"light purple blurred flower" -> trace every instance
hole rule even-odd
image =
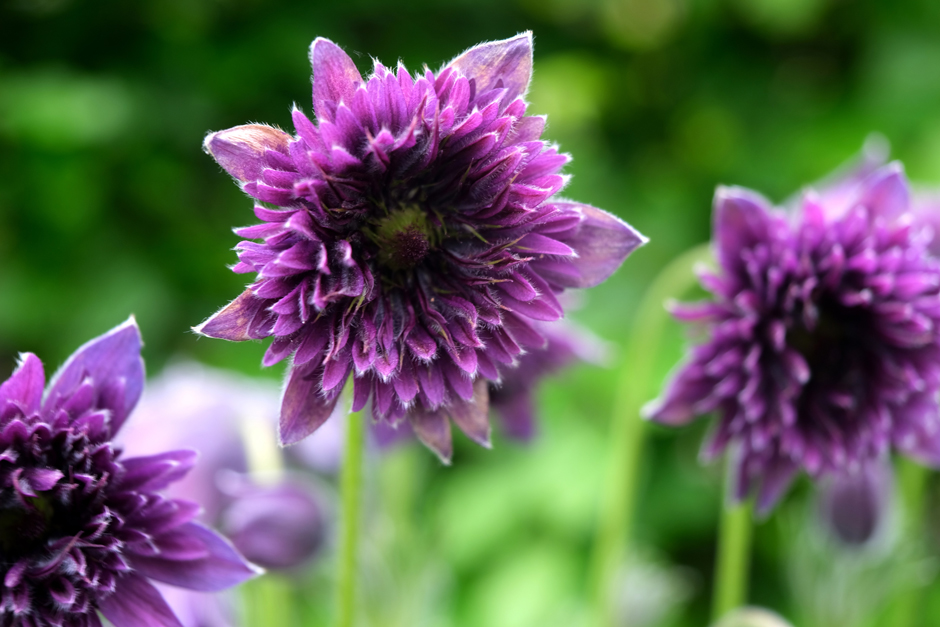
[[[260,565],[271,569],[297,567],[315,556],[323,544],[326,525],[326,514],[321,496],[303,479],[284,473],[254,481],[248,465],[246,446],[242,436],[242,425],[260,423],[261,436],[270,432],[265,428],[275,420],[278,396],[277,386],[230,372],[215,370],[193,363],[182,363],[170,367],[150,384],[135,415],[133,429],[127,432],[124,444],[130,451],[146,451],[166,445],[191,447],[199,451],[199,459],[189,477],[172,488],[172,495],[188,498],[197,497],[207,505],[201,515],[204,522],[221,528],[239,549]],[[280,464],[280,453],[272,436],[268,453]],[[271,514],[279,510],[279,517]]]
[[[557,295],[565,289],[591,287],[605,280],[646,239],[621,220],[597,208],[553,197],[568,181],[559,171],[569,158],[541,139],[545,118],[526,115],[525,93],[532,73],[532,36],[527,33],[505,40],[481,44],[460,55],[435,74],[429,70],[413,76],[401,65],[393,72],[376,61],[373,74],[364,80],[350,57],[331,41],[319,37],[312,45],[314,123],[298,110],[292,111],[296,136],[262,124],[241,126],[208,135],[204,147],[258,204],[254,213],[263,223],[236,230],[240,236],[264,242],[241,241],[235,272],[258,274],[253,285],[195,330],[203,335],[236,341],[274,337],[262,363],[267,366],[293,356],[281,407],[280,437],[283,444],[297,443],[328,419],[351,373],[354,412],[371,401],[373,417],[393,425],[406,419],[419,438],[448,464],[452,453],[450,420],[483,446],[489,443],[487,382],[499,380],[499,367],[513,365],[524,350],[539,350],[546,341],[533,324],[563,317]]]
[[[940,464],[940,420],[937,397],[940,380],[940,262],[927,254],[925,229],[912,218],[908,182],[899,163],[893,163],[847,179],[840,194],[806,192],[796,214],[777,212],[764,197],[742,188],[718,188],[715,199],[713,244],[720,269],[717,274],[703,274],[701,283],[715,296],[713,301],[676,307],[677,318],[706,326],[711,337],[693,350],[662,396],[647,408],[647,415],[660,422],[677,426],[712,411],[718,414],[717,425],[704,453],[712,457],[731,445],[736,449],[735,494],[740,498],[757,488],[759,509],[770,509],[801,468],[814,477],[854,471],[886,457],[893,448],[924,463]]]
[[[16,372],[0,386],[0,536],[3,584],[0,600],[0,624],[14,626],[101,626],[98,610],[116,627],[174,627],[180,624],[150,579],[194,590],[216,591],[241,583],[259,572],[219,535],[194,522],[199,504],[166,496],[162,490],[188,473],[196,457],[192,451],[162,449],[151,456],[127,457],[111,443],[137,402],[145,383],[140,334],[132,319],[79,348],[56,374],[46,390],[43,366],[35,354],[23,354]]]

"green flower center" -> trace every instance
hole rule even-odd
[[[378,263],[395,271],[406,271],[417,267],[433,248],[435,231],[429,223],[426,212],[415,205],[394,211],[377,221],[372,228],[366,230],[366,234],[378,247]]]

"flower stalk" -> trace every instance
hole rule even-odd
[[[335,627],[352,627],[355,622],[356,579],[358,558],[358,546],[362,492],[362,476],[364,436],[362,411],[350,413],[348,417],[341,480],[341,512],[335,623]]]
[[[752,504],[748,501],[734,502],[733,483],[729,476],[727,493],[719,524],[718,548],[715,572],[715,583],[712,615],[713,621],[717,621],[731,611],[744,605],[747,595],[747,586],[752,524]]]
[[[712,257],[709,244],[702,244],[689,250],[667,265],[653,281],[639,305],[632,334],[628,340],[611,417],[610,436],[611,441],[607,476],[592,559],[591,586],[598,625],[612,624],[611,594],[618,567],[622,560],[631,528],[639,473],[646,433],[645,422],[640,419],[640,410],[654,385],[648,368],[636,368],[635,364],[645,363],[649,355],[656,355],[670,316],[662,304],[668,300],[681,296],[698,283],[693,268],[699,264],[709,262]]]

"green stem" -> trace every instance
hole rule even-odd
[[[713,602],[713,620],[717,621],[730,611],[743,605],[747,597],[747,584],[752,526],[751,504],[747,501],[740,503],[732,503],[729,493],[721,515],[719,530],[718,551],[715,572],[715,584]],[[732,490],[732,482],[728,480],[728,492]]]
[[[924,533],[925,500],[929,473],[928,469],[908,459],[901,459],[898,463],[898,483],[903,506],[905,537],[912,538],[922,538]],[[924,590],[924,586],[918,585],[899,594],[892,607],[889,615],[891,627],[912,627],[922,622],[917,620]]]
[[[357,548],[359,536],[362,483],[363,449],[364,444],[363,419],[360,411],[347,416],[346,440],[341,477],[341,520],[338,562],[336,627],[350,627],[354,626],[356,600]]]
[[[704,244],[689,250],[666,266],[653,281],[639,304],[633,328],[627,344],[611,415],[609,462],[590,572],[590,589],[593,594],[596,623],[609,626],[613,622],[611,597],[618,568],[622,562],[632,524],[637,482],[645,437],[645,424],[639,415],[641,406],[653,394],[650,361],[658,353],[660,341],[670,319],[663,305],[668,299],[680,297],[698,282],[692,269],[700,262],[708,262],[712,258],[709,245]]]

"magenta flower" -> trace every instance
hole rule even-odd
[[[645,238],[619,219],[596,208],[555,198],[567,180],[559,171],[569,158],[540,139],[545,118],[525,115],[524,96],[532,71],[532,40],[529,32],[504,41],[481,44],[465,52],[436,73],[411,74],[401,65],[393,72],[377,62],[372,75],[364,80],[347,54],[322,37],[312,43],[314,125],[300,110],[293,110],[295,136],[269,126],[249,125],[209,134],[204,147],[259,202],[254,213],[263,223],[237,230],[238,235],[263,242],[240,242],[235,272],[258,274],[253,285],[195,330],[203,335],[237,341],[274,336],[263,362],[267,366],[293,355],[281,408],[280,439],[286,445],[313,433],[330,414],[350,374],[353,378],[353,410],[362,409],[371,398],[373,417],[393,424],[406,418],[420,439],[446,461],[451,457],[450,418],[476,442],[489,444],[487,382],[499,379],[499,365],[511,365],[525,351],[543,347],[545,340],[532,323],[560,318],[563,312],[556,295],[566,288],[590,287],[606,279]]]
[[[702,276],[702,284],[715,296],[712,302],[679,307],[675,313],[681,320],[700,323],[709,330],[710,339],[695,348],[659,400],[646,409],[649,416],[663,424],[683,424],[700,415],[716,412],[718,422],[705,452],[710,457],[733,445],[736,450],[736,493],[739,498],[758,488],[758,507],[766,511],[775,503],[800,468],[814,477],[857,471],[867,463],[882,460],[894,449],[928,464],[940,464],[940,418],[937,404],[940,376],[940,262],[927,254],[925,228],[912,225],[908,183],[899,164],[893,163],[848,181],[848,187],[836,195],[807,192],[796,215],[777,213],[763,197],[741,188],[719,188],[715,199],[713,243],[720,271]]]
[[[12,626],[101,626],[98,610],[116,627],[175,627],[180,624],[149,579],[196,590],[214,591],[233,586],[259,573],[219,535],[192,521],[200,507],[195,503],[167,498],[159,491],[186,474],[196,459],[193,451],[173,451],[145,457],[124,458],[111,442],[138,401],[144,382],[140,335],[133,319],[85,345],[72,355],[43,393],[45,378],[41,362],[34,354],[24,354],[16,371],[0,388],[0,548],[3,585],[0,601],[0,624]]]

